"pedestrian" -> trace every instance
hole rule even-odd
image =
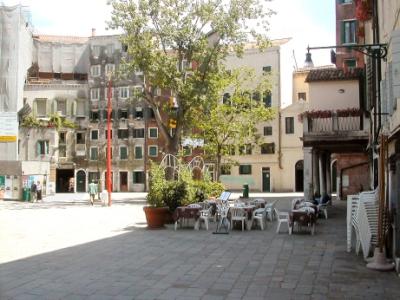
[[[36,189],[37,191],[37,201],[40,201],[38,200],[42,201],[42,189],[40,181],[37,181]]]
[[[33,181],[30,188],[31,202],[36,202],[37,200],[37,186],[34,181]]]
[[[94,204],[95,195],[97,194],[97,185],[94,181],[93,179],[89,185],[89,188],[90,200],[92,207]]]

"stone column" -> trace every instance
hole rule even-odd
[[[313,151],[312,147],[305,147],[303,148],[304,158],[304,167],[303,171],[304,175],[304,198],[307,200],[311,200],[313,195],[313,183],[312,185],[313,177],[312,175],[313,171],[313,167],[312,169],[313,163],[313,154],[312,156]]]
[[[319,182],[320,190],[319,192],[321,196],[325,194],[323,193],[326,193],[326,171],[325,173],[326,167],[326,156],[325,152],[324,152],[320,154],[318,158],[319,158],[318,163],[319,161]]]
[[[319,155],[321,155],[317,152],[319,151],[313,150],[313,151],[312,170],[313,170],[312,177],[313,181],[312,179],[313,188],[312,195],[313,197],[314,193],[321,193],[320,187],[319,168]]]

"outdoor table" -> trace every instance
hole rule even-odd
[[[175,223],[175,229],[178,222],[179,220],[181,228],[184,220],[186,220],[193,219],[195,222],[194,227],[197,231],[199,224],[199,218],[201,209],[200,205],[199,207],[189,206],[182,206],[176,208],[172,216]]]
[[[294,210],[289,213],[289,225],[291,228],[295,228],[294,227],[295,222],[298,226],[303,227],[314,227],[316,223],[316,212],[317,211],[312,208],[314,210],[313,212],[308,208],[304,207],[297,210]]]

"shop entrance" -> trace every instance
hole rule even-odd
[[[74,169],[57,169],[56,172],[56,193],[65,193],[74,192]]]

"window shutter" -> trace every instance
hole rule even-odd
[[[33,106],[32,110],[34,118],[35,117],[37,117],[37,102],[36,98],[33,102]]]
[[[51,103],[51,113],[55,114],[57,111],[57,102],[54,98]]]
[[[103,119],[106,120],[107,120],[107,110],[103,110]]]
[[[344,44],[345,42],[345,23],[342,21],[340,24],[340,32],[341,36],[340,41],[341,39],[341,44]]]

